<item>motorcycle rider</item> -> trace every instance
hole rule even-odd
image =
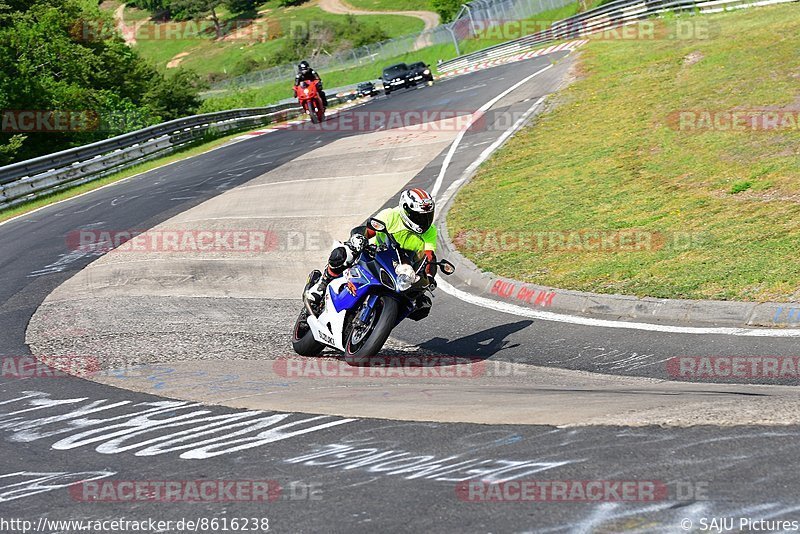
[[[328,108],[328,102],[326,94],[323,88],[323,83],[321,78],[317,72],[313,69],[307,61],[301,61],[297,68],[298,72],[295,78],[294,86],[295,88],[305,81],[311,81],[318,80],[318,89],[323,102],[324,107]]]
[[[401,194],[398,207],[381,210],[373,217],[386,225],[386,232],[391,234],[403,250],[415,253],[418,259],[427,258],[428,262],[425,270],[429,283],[435,284],[434,280],[437,270],[435,251],[436,247],[437,229],[433,223],[435,207],[434,199],[424,190],[420,188],[406,190]],[[354,228],[348,241],[335,247],[330,254],[327,267],[318,283],[308,289],[305,296],[311,303],[321,304],[328,285],[332,280],[342,275],[344,271],[356,263],[362,250],[370,238],[382,242],[385,238],[382,234],[378,234],[366,224]],[[427,316],[431,306],[431,299],[424,294],[417,299],[416,306],[417,310],[410,318],[418,320]]]

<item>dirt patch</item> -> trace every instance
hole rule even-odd
[[[581,53],[579,50],[574,52],[570,60],[569,66],[556,92],[544,102],[543,115],[551,112],[562,105],[569,104],[573,99],[564,89],[572,84],[585,78],[587,74],[581,61]]]
[[[694,51],[687,55],[683,59],[683,66],[686,67],[692,66],[700,61],[705,57],[703,53],[699,51]]]
[[[188,52],[182,52],[173,57],[170,61],[165,67],[169,69],[178,67],[185,57],[189,56],[191,54]]]

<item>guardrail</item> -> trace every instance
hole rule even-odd
[[[615,0],[604,5],[553,23],[550,28],[520,38],[483,49],[440,64],[437,71],[441,74],[466,68],[479,63],[529,51],[537,46],[555,41],[574,39],[637,22],[667,12],[694,12],[709,13],[732,9],[736,9],[782,3],[795,2],[799,0],[708,0],[704,1],[690,0]]]
[[[0,167],[0,209],[8,208],[33,199],[94,180],[170,153],[205,136],[210,132],[221,133],[254,128],[300,116],[303,112],[297,103],[293,102],[261,108],[237,109],[188,117],[167,122],[94,143],[2,167]],[[329,97],[329,105],[340,102],[337,97]]]

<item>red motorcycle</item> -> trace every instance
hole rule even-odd
[[[294,88],[297,97],[305,112],[309,114],[312,123],[316,124],[325,120],[325,108],[318,88],[319,80],[314,80],[310,81],[304,81]]]

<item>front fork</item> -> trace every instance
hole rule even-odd
[[[367,297],[365,304],[367,304],[362,307],[362,311],[358,317],[362,324],[366,323],[369,316],[373,309],[376,302],[377,302],[378,296],[377,294],[372,294]]]

